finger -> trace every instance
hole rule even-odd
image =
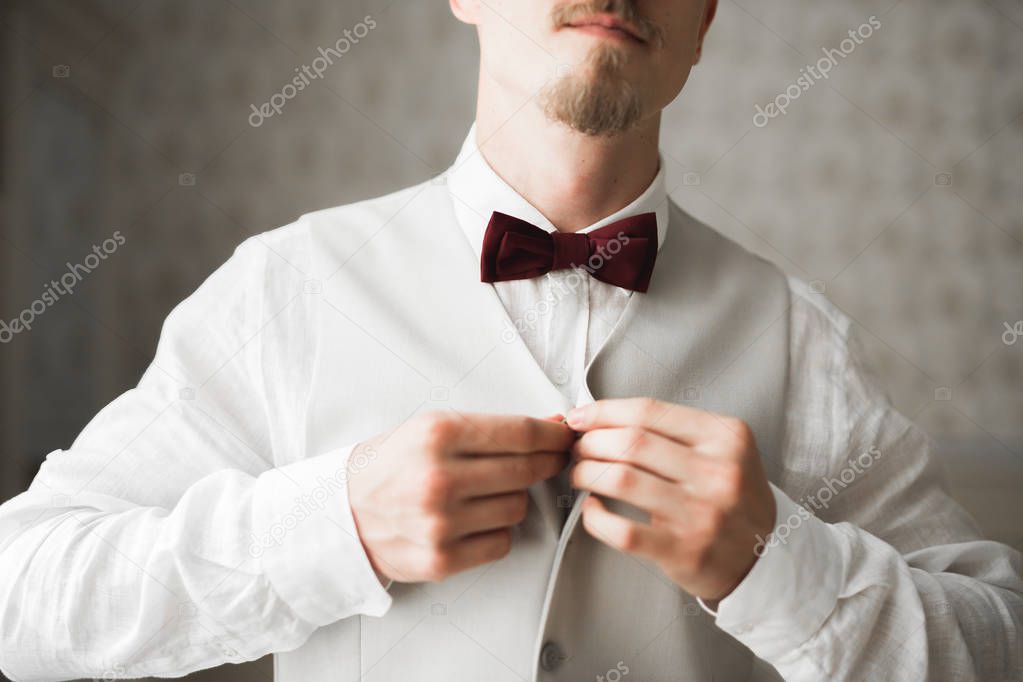
[[[688,407],[645,398],[603,400],[573,409],[567,416],[569,426],[576,431],[589,431],[599,428],[638,426],[658,433],[668,438],[690,445],[697,443],[718,432],[726,426],[726,418],[716,414]]]
[[[511,548],[512,535],[510,529],[501,529],[469,536],[453,543],[444,554],[443,565],[439,567],[443,573],[452,574],[467,570],[477,566],[501,559],[508,554]]]
[[[534,484],[557,475],[567,465],[568,457],[565,452],[544,452],[524,454],[504,454],[467,458],[463,458],[451,463],[455,495],[460,498],[471,498],[524,490]]]
[[[591,460],[585,460],[578,463],[572,470],[571,478],[573,487],[619,500],[651,513],[661,515],[673,515],[681,510],[685,497],[680,489],[664,479],[627,464],[598,462]]]
[[[574,458],[627,463],[671,481],[681,481],[694,466],[693,458],[698,457],[690,447],[640,427],[598,429],[584,433],[574,444],[571,453]]]
[[[528,492],[522,491],[466,501],[450,514],[450,521],[453,533],[453,539],[491,530],[510,527],[519,524],[526,518],[529,501]]]
[[[612,513],[606,507],[598,498],[591,496],[584,501],[582,516],[584,528],[595,538],[615,549],[655,561],[667,555],[670,548],[670,536],[665,533],[646,524],[640,523]]]
[[[574,439],[573,431],[563,423],[521,416],[466,414],[455,412],[458,417],[456,423],[460,426],[453,450],[455,454],[550,452],[557,451],[566,451]]]

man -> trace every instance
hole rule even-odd
[[[274,652],[278,680],[714,680],[1011,679],[1022,674],[1020,553],[980,538],[970,519],[942,490],[921,432],[891,408],[865,378],[851,345],[848,320],[797,282],[688,217],[668,200],[658,154],[660,111],[680,93],[715,14],[716,0],[575,3],[562,0],[450,0],[455,16],[478,29],[481,57],[477,119],[454,166],[440,178],[389,196],[313,214],[244,243],[230,260],[168,317],[154,362],[139,384],[100,413],[68,450],[51,453],[29,490],[0,508],[1,668],[14,679],[169,676]]]

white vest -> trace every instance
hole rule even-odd
[[[565,523],[552,487],[542,483],[531,490],[532,507],[507,558],[435,584],[393,584],[393,606],[382,618],[354,617],[317,630],[298,650],[275,655],[277,682],[349,682],[571,680],[711,680],[777,679],[773,670],[716,627],[691,596],[672,584],[656,567],[610,549],[590,537],[579,522],[579,498]],[[457,224],[444,180],[436,180],[389,196],[312,215],[313,247],[325,294],[338,310],[324,304],[318,313],[318,352],[305,451],[313,454],[350,444],[391,428],[419,411],[440,410],[547,415],[570,408],[516,334],[493,287],[479,282],[479,263]],[[614,332],[586,370],[586,387],[594,398],[648,396],[737,416],[750,423],[772,480],[782,438],[788,355],[788,290],[782,273],[672,206],[667,233],[648,293],[634,295]],[[619,513],[636,513],[615,504]]]

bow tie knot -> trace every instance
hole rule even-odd
[[[590,259],[590,240],[586,234],[551,232],[553,244],[553,251],[552,270],[566,269],[574,267],[584,267]]]
[[[587,233],[550,233],[528,222],[500,212],[494,212],[485,233],[481,257],[481,281],[490,283],[537,277],[552,271],[573,268],[583,268],[598,280],[633,291],[646,292],[657,253],[656,214],[649,213],[628,217]]]

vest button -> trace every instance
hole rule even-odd
[[[557,669],[566,658],[560,647],[555,642],[549,641],[542,648],[540,654],[540,665],[543,670],[547,672],[552,672]]]

